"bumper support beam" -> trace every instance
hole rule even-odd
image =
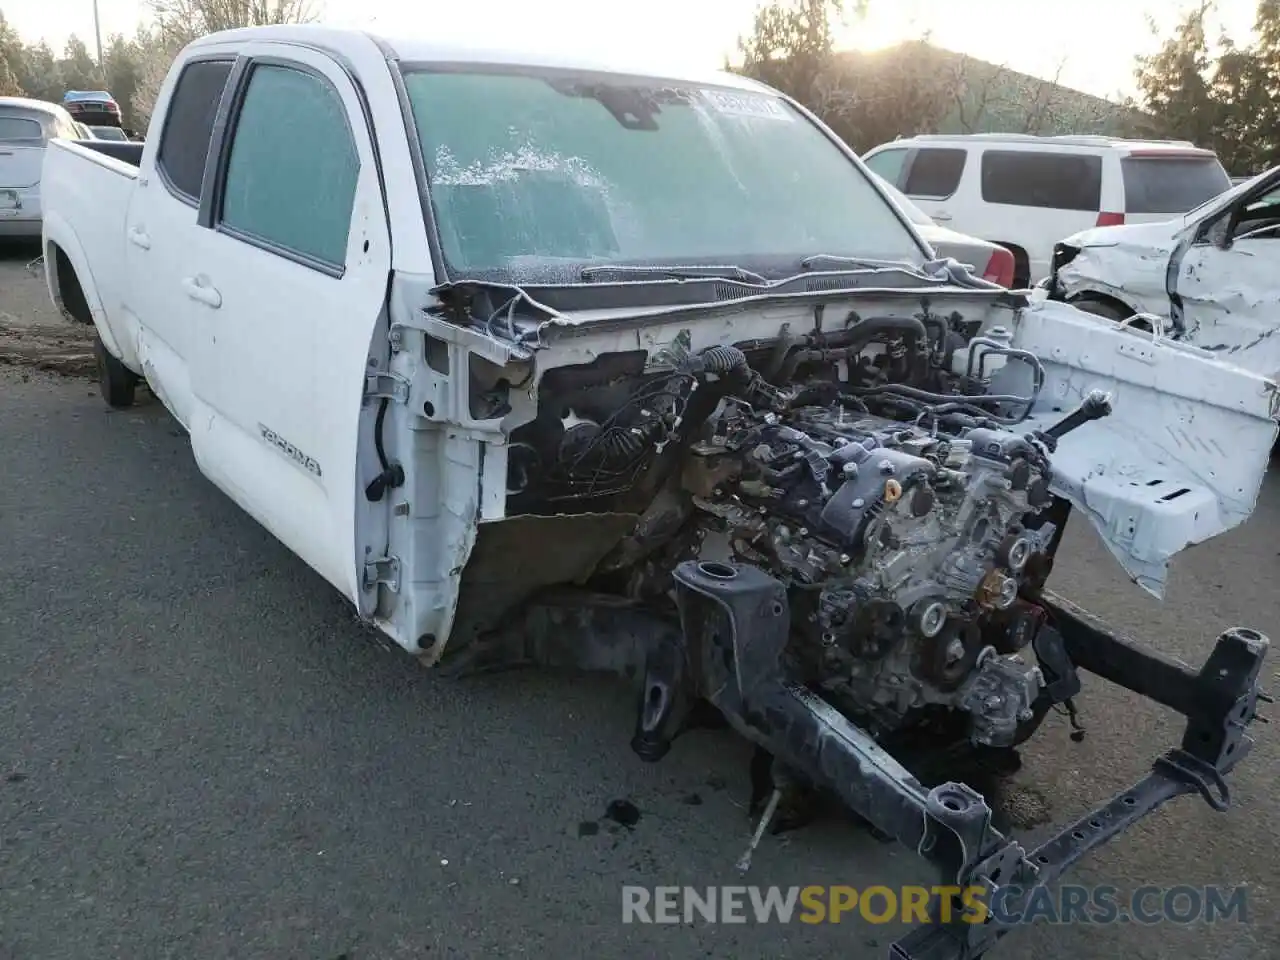
[[[665,644],[646,668],[638,739],[669,729],[671,713],[693,696],[708,699],[738,731],[817,784],[832,790],[856,813],[939,867],[945,886],[986,888],[987,904],[1000,886],[1013,887],[1002,898],[1002,917],[1015,916],[1037,888],[1050,884],[1080,859],[1168,801],[1183,794],[1198,793],[1218,811],[1230,803],[1224,775],[1247,753],[1253,741],[1245,734],[1261,697],[1256,683],[1270,641],[1256,631],[1232,628],[1221,635],[1204,666],[1197,672],[1117,636],[1069,602],[1048,593],[1037,600],[1049,615],[1035,646],[1053,699],[1067,700],[1079,690],[1078,667],[1179,711],[1188,721],[1182,744],[1156,760],[1149,775],[1032,851],[991,827],[992,811],[982,796],[964,783],[948,782],[928,790],[866,733],[811,691],[784,679],[781,662],[791,620],[784,586],[760,569],[747,565],[688,561],[674,570],[684,649],[680,658]],[[949,912],[934,902],[932,923],[919,927],[890,947],[890,960],[974,960],[1015,927],[990,915],[984,924],[965,921],[957,903]]]

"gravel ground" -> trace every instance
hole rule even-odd
[[[620,924],[621,884],[738,883],[732,864],[746,843],[746,750],[724,732],[691,733],[659,766],[644,766],[629,753],[632,705],[616,686],[538,672],[450,682],[418,667],[354,620],[338,595],[198,475],[183,433],[153,400],[127,412],[109,412],[87,380],[19,368],[0,370],[0,750],[0,960],[105,960],[109,958],[395,958],[550,955],[575,957],[880,958],[896,931],[855,921],[833,925],[642,927]],[[1277,955],[1280,844],[1277,739],[1260,726],[1260,745],[1233,778],[1235,807],[1223,816],[1192,799],[1181,799],[1078,867],[1073,881],[1116,885],[1249,884],[1251,924],[1035,927],[1010,938],[988,956],[1056,960],[1243,960]],[[1164,605],[1127,585],[1088,527],[1071,529],[1056,578],[1058,590],[1188,662],[1200,663],[1219,630],[1237,623],[1276,633],[1280,481],[1271,478],[1249,525],[1179,557]],[[1081,701],[1089,737],[1074,745],[1056,717],[1026,751],[1024,768],[1002,795],[1002,815],[1016,822],[1066,821],[1127,784],[1181,735],[1176,717],[1088,677]],[[832,820],[762,844],[750,880],[760,884],[901,884],[931,880],[913,856]],[[62,329],[17,255],[0,262],[0,320],[14,327]],[[634,803],[641,818],[628,828],[603,816],[611,800]]]
[[[48,295],[41,266],[34,262],[40,255],[39,244],[8,241],[0,245],[0,363],[66,374],[89,376],[94,372],[91,328],[67,321],[53,306]]]

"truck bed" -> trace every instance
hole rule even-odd
[[[143,142],[104,140],[76,140],[68,141],[77,145],[124,162],[136,168],[140,166],[144,146]]]
[[[119,329],[121,295],[126,281],[126,222],[132,196],[137,182],[142,144],[101,141],[52,140],[44,153],[41,185],[46,243],[55,244],[64,252],[85,284],[95,290],[98,296],[89,298],[89,308],[100,333]]]

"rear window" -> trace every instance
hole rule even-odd
[[[902,190],[909,196],[931,199],[947,199],[955,193],[962,175],[968,151],[961,149],[923,148],[918,150],[912,159]]]
[[[1125,212],[1136,214],[1182,214],[1229,189],[1230,180],[1224,169],[1216,158],[1162,158],[1128,157],[1121,160],[1125,193]]]
[[[172,188],[194,202],[201,196],[205,164],[210,147],[212,130],[224,88],[232,66],[231,60],[193,61],[183,69],[168,106],[158,153],[158,165]]]
[[[983,154],[981,172],[982,198],[988,203],[1050,209],[1099,212],[1101,205],[1101,183],[1102,161],[1101,156],[1080,154],[990,150]]]
[[[43,140],[43,127],[38,121],[24,117],[0,114],[0,141],[37,140]]]

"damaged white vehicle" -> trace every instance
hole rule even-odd
[[[1238,185],[1176,219],[1163,222],[1095,228],[1074,235],[1056,245],[1051,274],[1044,284],[1049,296],[1152,335],[1177,341],[1271,378],[1280,376],[1280,211],[1280,167]]]
[[[423,662],[467,670],[527,663],[615,672],[637,684],[636,754],[656,762],[688,726],[712,717],[755,742],[762,820],[799,811],[815,791],[831,792],[878,830],[936,864],[949,884],[1021,887],[1009,907],[1173,796],[1194,792],[1225,809],[1225,775],[1248,751],[1268,639],[1250,628],[1226,628],[1199,671],[1115,635],[1044,587],[1070,514],[1095,526],[1128,576],[1159,596],[1173,554],[1241,524],[1252,511],[1276,432],[1274,383],[1171,342],[1144,342],[1059,302],[1034,304],[932,254],[855,156],[799,106],[771,90],[729,74],[675,75],[314,28],[274,27],[210,35],[184,50],[164,83],[145,144],[54,143],[44,164],[46,267],[53,299],[98,332],[103,394],[112,406],[128,406],[142,377],[188,433],[200,470],[346,596],[364,617]],[[1078,670],[1091,671],[1185,714],[1188,733],[1141,781],[1034,850],[995,830],[986,800],[963,780],[979,763],[1008,761],[1056,705],[1077,716]],[[894,945],[892,957],[949,960],[979,956],[1009,927],[937,920]],[[913,764],[925,753],[960,757],[958,774],[934,783]]]

